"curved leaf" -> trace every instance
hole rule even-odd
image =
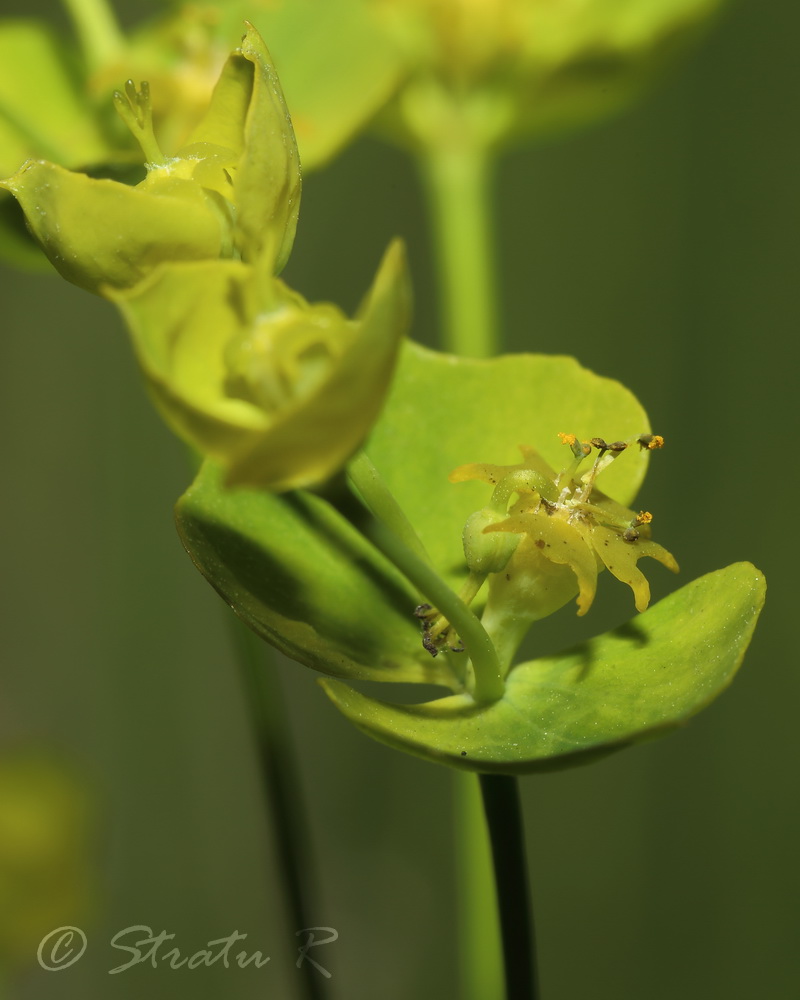
[[[674,728],[704,707],[730,683],[743,657],[765,598],[763,576],[749,563],[738,563],[693,581],[626,625],[555,657],[527,662],[512,668],[504,697],[491,705],[478,705],[467,695],[456,695],[419,705],[394,705],[371,699],[340,682],[320,681],[331,699],[349,720],[373,738],[414,755],[463,769],[485,772],[522,773],[576,764]]]
[[[341,514],[322,498],[301,491],[278,495],[266,491],[223,488],[220,468],[208,461],[175,508],[180,537],[199,570],[251,629],[291,658],[333,676],[373,680],[453,684],[444,658],[434,660],[420,646],[419,631],[412,613],[418,600],[406,582]]]

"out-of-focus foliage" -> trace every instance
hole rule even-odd
[[[442,140],[433,132],[446,126],[447,116],[441,109],[452,102],[460,107],[484,141],[506,140],[512,136],[549,134],[577,127],[615,110],[636,97],[693,37],[720,5],[721,0],[567,0],[371,0],[389,35],[397,39],[408,71],[408,82],[399,100],[403,120],[417,140],[429,145]]]
[[[0,757],[0,969],[32,964],[38,944],[46,934],[65,924],[73,924],[87,916],[92,906],[92,876],[89,861],[91,848],[91,813],[88,792],[73,773],[44,753],[7,749]]]

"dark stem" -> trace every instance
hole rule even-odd
[[[290,733],[286,723],[284,700],[274,664],[269,662],[264,643],[239,621],[229,615],[253,728],[265,803],[275,837],[278,866],[290,914],[292,934],[321,923],[310,912],[310,887],[313,866],[306,834],[307,829]],[[303,962],[298,973],[302,983],[301,992],[304,1000],[324,1000],[323,979],[311,962]],[[295,939],[298,946],[304,941],[302,936]]]
[[[503,947],[507,1000],[539,1000],[535,940],[518,784],[516,777],[504,775],[480,774],[480,784],[491,844]]]

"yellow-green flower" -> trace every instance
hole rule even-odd
[[[128,323],[139,362],[158,407],[173,430],[202,454],[221,461],[227,470],[227,485],[251,485],[277,490],[296,489],[323,481],[340,469],[364,440],[380,410],[410,318],[410,296],[403,247],[395,242],[388,250],[371,289],[355,319],[349,319],[334,304],[311,304],[267,272],[237,261],[212,261],[164,266],[135,288],[112,296]]]
[[[670,553],[650,539],[651,514],[627,509],[600,492],[594,484],[599,474],[629,447],[659,448],[664,441],[656,435],[643,435],[635,441],[607,443],[598,438],[582,443],[572,435],[561,435],[572,451],[572,462],[557,475],[533,449],[522,447],[523,461],[515,466],[472,464],[453,470],[451,482],[479,479],[495,486],[490,508],[492,519],[483,529],[483,539],[498,532],[511,534],[518,543],[510,550],[502,566],[494,566],[490,577],[487,613],[491,616],[501,606],[506,613],[532,621],[554,612],[577,593],[578,615],[584,615],[592,604],[596,590],[598,572],[604,569],[632,588],[636,609],[644,612],[650,601],[649,583],[636,565],[642,557],[652,557],[676,573],[679,567]],[[593,451],[597,454],[588,471],[580,475],[579,468]],[[516,494],[517,500],[508,508],[509,500]],[[475,560],[467,551],[468,563]]]
[[[265,253],[277,274],[288,257],[294,237],[300,198],[300,171],[293,131],[280,86],[265,45],[253,27],[249,24],[240,48],[233,52],[224,66],[206,115],[176,156],[164,156],[155,138],[148,85],[144,82],[138,91],[131,80],[115,98],[116,106],[141,145],[147,161],[147,177],[135,187],[70,171],[44,160],[28,160],[14,176],[0,183],[19,200],[31,231],[54,266],[67,279],[93,292],[134,286],[162,262],[232,257],[253,260]]]

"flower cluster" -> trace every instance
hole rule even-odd
[[[572,461],[557,475],[533,449],[522,447],[523,462],[513,466],[473,464],[460,467],[450,474],[451,482],[479,479],[495,486],[489,508],[493,521],[484,525],[483,534],[493,540],[495,533],[508,533],[517,542],[502,565],[492,564],[489,600],[523,605],[528,618],[533,621],[559,608],[577,591],[578,615],[586,614],[595,596],[598,572],[604,568],[632,589],[637,610],[644,611],[650,602],[649,583],[636,565],[640,557],[652,557],[674,572],[679,569],[671,553],[650,539],[650,512],[637,513],[618,504],[596,488],[597,476],[633,444],[652,450],[664,445],[661,436],[645,434],[634,440],[608,443],[599,438],[581,442],[571,433],[560,437],[571,449]],[[481,564],[483,538],[472,542],[474,551],[466,551],[469,569]],[[579,469],[593,451],[597,453],[591,467],[581,475]],[[519,498],[508,507],[513,494]]]
[[[257,31],[248,23],[242,43],[225,62],[205,115],[174,157],[163,154],[155,134],[150,87],[129,82],[113,96],[117,111],[142,148],[147,176],[135,186],[74,171],[44,160],[31,159],[0,186],[13,194],[24,210],[30,230],[54,266],[67,280],[113,300],[127,321],[139,362],[155,401],[169,425],[198,452],[224,463],[228,482],[284,490],[317,484],[337,472],[362,442],[379,412],[409,320],[409,294],[404,251],[398,243],[391,246],[358,315],[352,320],[330,303],[309,303],[277,278],[292,249],[300,201],[300,165],[292,124],[268,50]]]

